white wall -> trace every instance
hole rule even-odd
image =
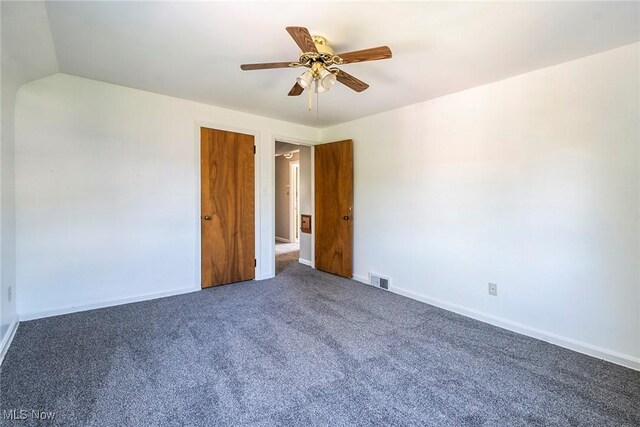
[[[391,276],[394,290],[466,314],[640,369],[640,260],[639,47],[637,43],[575,61],[322,130],[323,141],[353,138],[355,146],[354,269],[357,279],[364,280],[371,271]],[[498,297],[488,296],[487,282],[498,283]]]
[[[312,147],[301,145],[299,153],[300,169],[300,213],[312,215],[312,222],[313,220],[313,175],[312,152]],[[303,263],[309,264],[313,264],[312,248],[313,240],[311,234],[300,232],[300,252],[299,256]],[[314,232],[312,227],[312,233]]]
[[[48,22],[45,6],[43,2],[2,2],[0,6],[1,62],[0,82],[1,100],[1,130],[0,134],[1,148],[1,167],[0,252],[0,359],[17,324],[16,308],[15,263],[15,198],[14,171],[15,161],[14,153],[15,145],[15,102],[18,89],[26,82],[57,72],[58,67]],[[14,296],[9,299],[9,290]]]
[[[291,159],[287,159],[283,156],[275,156],[275,234],[276,238],[280,238],[289,241],[291,238],[290,234],[291,229],[290,216],[290,199],[292,195],[290,191],[290,163],[299,161],[299,154],[296,152],[292,154]]]
[[[63,74],[57,74],[23,86],[18,95],[16,114],[16,208],[18,313],[26,318],[69,310],[78,306],[94,306],[161,293],[175,293],[199,288],[199,155],[197,123],[207,123],[215,127],[257,134],[256,240],[259,278],[273,276],[273,176],[275,135],[317,142],[320,130],[307,127]]]

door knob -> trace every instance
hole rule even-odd
[[[209,221],[207,220],[211,220],[211,216],[207,215],[206,214],[203,218],[203,219]]]
[[[343,218],[344,220],[348,220],[351,218],[348,216],[344,216]]]

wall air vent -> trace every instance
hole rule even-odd
[[[375,273],[369,273],[369,277],[370,283],[372,286],[388,290],[390,285],[390,279],[387,277],[385,277]]]

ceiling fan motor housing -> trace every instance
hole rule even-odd
[[[312,39],[318,51],[318,53],[323,54],[334,55],[334,51],[328,44],[326,38],[322,37],[323,36],[313,35]]]
[[[312,69],[315,74],[318,70],[318,67],[322,68],[326,68],[330,71],[332,70],[327,68],[334,64],[341,64],[342,60],[335,54],[333,49],[329,45],[326,39],[321,36],[315,35],[311,37],[317,52],[301,52],[298,62],[291,63],[291,66],[304,66]]]

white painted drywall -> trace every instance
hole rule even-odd
[[[640,172],[639,43],[635,43],[588,57],[322,130],[323,141],[353,138],[355,159],[354,272],[363,281],[371,271],[390,276],[397,291],[484,316],[520,325],[619,356],[640,368],[640,292],[639,257]],[[488,296],[487,282],[498,283],[498,297]]]
[[[14,176],[15,120],[14,116],[16,95],[20,87],[27,82],[57,72],[57,63],[44,2],[2,2],[0,6],[1,38],[1,70],[0,74],[1,106],[1,130],[0,134],[1,148],[1,166],[0,254],[0,353],[6,348],[11,333],[17,323],[16,308],[17,290],[15,284],[15,193]],[[12,299],[9,300],[9,287],[12,291]]]
[[[290,189],[290,166],[291,162],[299,162],[299,156],[297,152],[291,154],[293,155],[290,160],[281,155],[275,157],[275,234],[276,238],[280,238],[288,241],[291,240],[290,231],[290,200],[291,196]]]
[[[300,213],[303,214],[313,215],[313,196],[312,187],[313,189],[312,173],[313,169],[312,160],[312,147],[300,145],[299,147],[300,177]],[[313,260],[312,253],[312,244],[313,242],[311,234],[300,232],[300,252],[299,256],[305,263],[312,264]]]
[[[199,287],[199,167],[198,124],[257,134],[256,240],[259,278],[273,276],[273,167],[275,134],[293,139],[318,141],[318,129],[62,74],[57,74],[22,86],[18,96],[16,111],[16,210],[18,314],[30,317],[159,293],[178,292]]]

